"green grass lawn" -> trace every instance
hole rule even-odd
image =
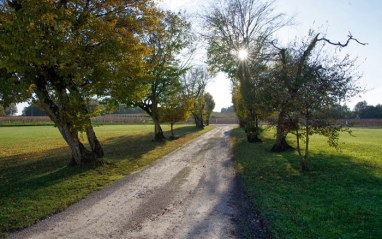
[[[297,152],[274,153],[269,152],[274,142],[274,133],[269,131],[264,133],[264,142],[259,144],[247,144],[243,129],[235,129],[232,135],[234,146],[234,155],[237,167],[245,183],[247,189],[257,208],[268,223],[271,231],[275,238],[382,238],[382,129],[353,129],[353,137],[346,134],[341,134],[341,153],[329,147],[325,138],[318,136],[312,137],[311,143],[310,172],[301,174],[299,161]],[[288,140],[296,146],[292,135]]]
[[[94,168],[68,167],[70,156],[70,150],[59,133],[58,129],[50,126],[12,127],[0,127],[0,236],[4,236],[9,232],[32,225],[43,218],[63,210],[75,202],[113,182],[151,163],[212,128],[207,126],[203,131],[191,125],[175,126],[175,134],[181,137],[177,140],[162,142],[153,141],[154,125],[108,125],[95,128],[96,133],[105,151],[105,160],[110,163]],[[163,125],[164,134],[169,136],[170,126]],[[85,143],[86,135],[83,135]]]

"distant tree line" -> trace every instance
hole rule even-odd
[[[333,117],[333,118],[340,119],[381,119],[382,117],[382,104],[377,104],[376,106],[370,105],[368,105],[366,101],[360,101],[362,102],[358,102],[352,110],[346,105],[337,105],[332,109],[331,113]]]
[[[230,106],[226,108],[223,107],[221,110],[221,113],[234,113],[235,111],[234,106]]]
[[[116,114],[143,114],[144,112],[143,110],[137,107],[133,108],[129,108],[125,105],[121,104],[121,105],[118,106],[120,107],[115,108],[113,112],[111,113]]]
[[[39,106],[35,106],[31,104],[32,105],[30,105],[26,107],[25,106],[22,112],[22,116],[46,116],[46,114]]]
[[[356,104],[352,113],[352,118],[367,119],[373,118],[376,119],[381,119],[382,117],[382,104],[379,104],[375,106],[371,105],[368,105],[366,101],[361,101],[363,102],[359,102]]]

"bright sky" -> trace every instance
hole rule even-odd
[[[379,27],[382,22],[382,0],[318,0],[276,0],[276,11],[285,13],[290,16],[295,14],[295,19],[296,25],[280,32],[280,37],[286,41],[292,40],[297,36],[301,37],[306,35],[311,27],[315,29],[322,27],[327,30],[327,38],[334,42],[346,42],[349,30],[353,36],[362,42],[368,43],[367,46],[356,45],[354,41],[346,48],[343,51],[354,57],[358,56],[360,65],[359,69],[363,76],[359,83],[369,89],[366,93],[353,98],[347,105],[352,109],[357,102],[366,100],[369,105],[373,105],[382,104],[382,74],[379,72],[382,67],[382,60],[379,59],[382,55],[382,32]],[[223,74],[219,74],[207,87],[206,91],[213,95],[216,104],[215,111],[219,111],[223,107],[227,107],[231,105],[231,90],[230,81]],[[174,11],[185,10],[190,13],[202,11],[203,7],[207,7],[206,0],[163,0],[161,6]]]

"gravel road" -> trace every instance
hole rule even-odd
[[[248,199],[243,192],[240,181],[236,176],[232,160],[232,150],[230,139],[231,126],[217,126],[217,127],[153,164],[93,194],[70,207],[65,211],[44,220],[32,227],[10,235],[10,238],[87,238],[91,239],[98,238],[191,238],[267,238],[268,234],[261,224]]]

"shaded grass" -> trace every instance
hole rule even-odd
[[[311,143],[311,173],[301,173],[297,152],[273,153],[270,150],[274,142],[273,138],[274,132],[265,132],[264,143],[258,144],[247,144],[244,132],[240,129],[235,129],[232,135],[234,144],[234,155],[237,167],[248,191],[258,209],[268,221],[270,229],[275,238],[382,238],[382,129],[353,129],[354,138],[346,134],[342,134],[341,153],[329,147],[324,137],[313,136]],[[288,140],[296,145],[292,137]]]
[[[71,156],[69,149],[56,128],[49,126],[21,127],[0,127],[0,236],[4,236],[9,232],[29,226],[48,216],[63,210],[75,202],[113,182],[151,163],[183,145],[192,139],[213,128],[208,126],[203,130],[188,125],[176,126],[175,134],[181,136],[178,140],[161,142],[153,141],[153,125],[109,125],[95,128],[96,133],[105,151],[105,161],[109,163],[99,167],[67,167]],[[169,126],[163,126],[166,135],[170,135]]]

